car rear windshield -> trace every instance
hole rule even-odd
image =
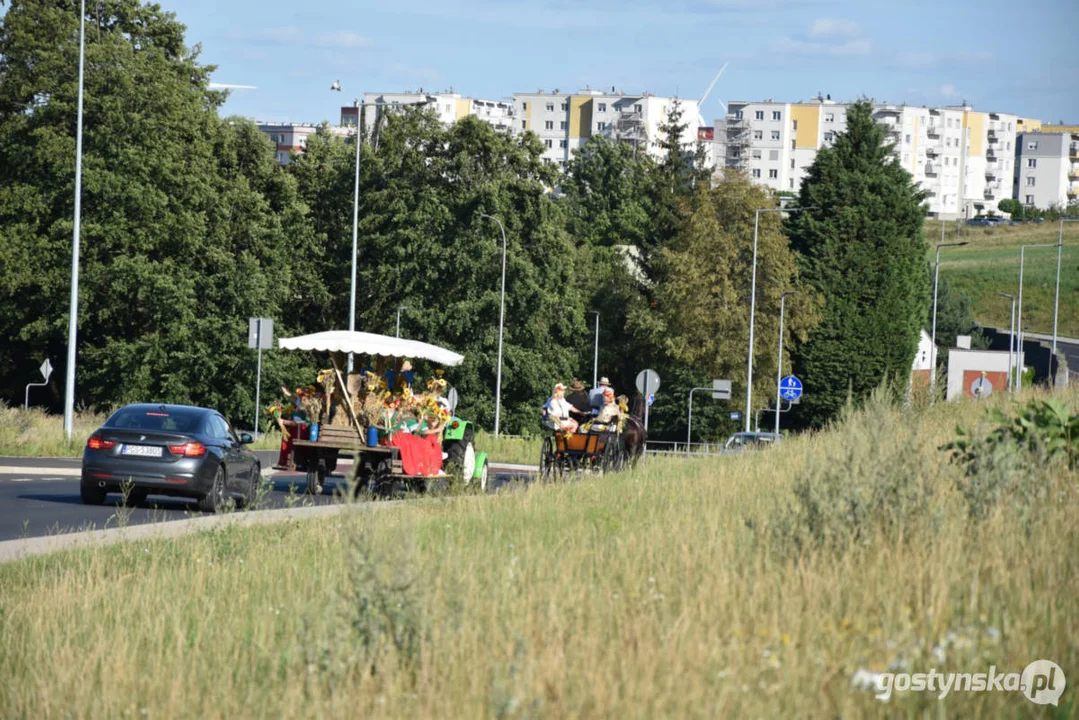
[[[158,409],[132,408],[128,407],[120,410],[110,417],[105,426],[110,428],[176,432],[195,432],[200,428],[205,414],[201,411],[186,409]]]

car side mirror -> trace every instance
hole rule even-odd
[[[240,444],[246,445],[254,443],[254,439],[250,433],[244,432],[240,433],[239,440]]]

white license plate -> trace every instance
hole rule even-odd
[[[126,444],[121,447],[121,454],[130,456],[153,457],[162,457],[162,448],[158,446],[132,445]]]

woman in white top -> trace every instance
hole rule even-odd
[[[561,383],[557,383],[552,395],[545,405],[548,425],[553,429],[559,430],[570,433],[576,432],[579,424],[570,415],[572,408],[571,404],[564,397],[565,386]]]

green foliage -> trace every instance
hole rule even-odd
[[[972,347],[987,348],[987,342],[978,330],[974,320],[971,298],[953,286],[946,276],[940,275],[938,285],[936,332],[937,345],[941,348],[955,347],[957,336],[975,334],[977,341],[972,336]],[[930,328],[932,321],[932,306],[930,305],[925,323],[925,328]],[[943,364],[947,358],[947,352],[938,352],[938,363]]]
[[[923,233],[924,193],[914,185],[909,174],[895,161],[882,129],[873,119],[871,103],[862,101],[850,107],[847,131],[838,136],[833,146],[820,151],[803,184],[798,205],[812,209],[792,215],[788,225],[792,246],[798,254],[801,277],[826,299],[820,324],[795,358],[795,370],[807,380],[807,390],[799,414],[806,421],[819,426],[836,416],[845,401],[848,387],[858,404],[887,377],[907,377],[930,300],[930,277],[924,260],[927,250]]]

